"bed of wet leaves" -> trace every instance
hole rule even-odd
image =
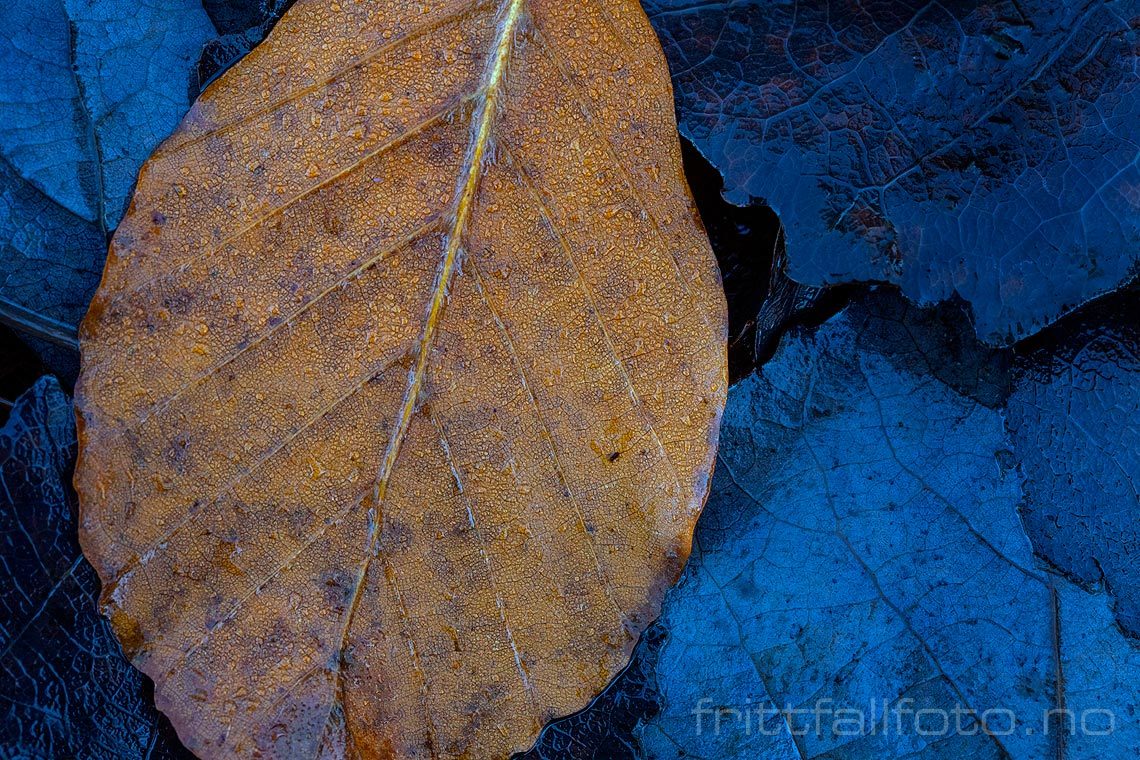
[[[730,394],[716,476],[688,568],[626,670],[586,710],[549,725],[527,758],[1139,758],[1140,502],[1140,329],[1133,278],[1139,253],[1140,2],[975,1],[949,4],[645,1],[672,68],[689,181],[721,267],[730,310]],[[122,215],[138,168],[209,81],[261,40],[288,3],[284,0],[155,0],[125,26],[122,0],[15,0],[0,10],[5,75],[0,78],[0,393],[7,422],[0,434],[0,569],[2,573],[0,757],[177,757],[186,754],[153,706],[147,681],[128,665],[96,607],[97,581],[78,550],[70,476],[76,443],[67,392],[76,372],[75,330],[99,278],[109,235]],[[962,730],[930,734],[913,720],[922,711],[966,717]],[[863,724],[836,722],[843,708],[862,714]]]

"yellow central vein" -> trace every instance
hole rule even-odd
[[[401,411],[398,416],[373,488],[373,502],[378,505],[384,498],[389,479],[421,391],[426,373],[430,346],[434,338],[445,304],[449,284],[460,256],[463,234],[471,215],[473,203],[491,135],[492,125],[503,95],[503,79],[524,0],[509,0],[494,46],[494,53],[485,80],[480,110],[474,122],[472,138],[461,175],[461,182],[455,214],[447,239],[447,246],[439,269],[423,331],[416,350],[416,364],[410,372]]]
[[[463,236],[471,216],[475,197],[490,142],[493,123],[501,105],[505,73],[525,0],[507,0],[492,49],[487,71],[484,77],[478,113],[474,121],[467,155],[460,173],[454,217],[447,235],[446,247],[439,267],[423,329],[415,350],[415,364],[409,372],[403,400],[372,489],[369,532],[366,552],[356,577],[341,632],[339,654],[334,663],[339,677],[343,670],[343,657],[354,615],[372,558],[378,554],[380,536],[384,519],[380,507],[385,497],[392,472],[424,385],[431,346],[437,332],[446,303],[449,284],[460,258]],[[409,648],[425,692],[427,685],[415,648],[409,637]],[[344,699],[339,692],[344,682],[338,677],[337,691],[330,702],[330,712],[335,701]]]

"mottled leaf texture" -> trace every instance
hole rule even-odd
[[[1069,310],[1131,278],[1140,254],[1140,75],[1140,1],[968,0],[953,3],[718,0],[646,0],[645,7],[664,44],[677,91],[681,129],[725,176],[728,198],[742,204],[754,196],[772,204],[785,226],[790,276],[808,286],[867,279],[897,283],[910,298],[927,303],[958,293],[973,307],[978,334],[991,343],[1031,334]]]
[[[187,111],[190,73],[213,29],[198,0],[149,0],[139,3],[116,0],[11,0],[0,7],[0,184],[0,318],[33,339],[35,347],[70,345],[74,354],[75,330],[97,285],[106,247],[106,233],[118,224],[140,165]],[[70,355],[44,349],[51,366],[67,374]]]
[[[667,65],[643,12],[634,0],[379,1],[300,0],[265,41],[207,90],[179,129],[144,166],[130,212],[116,233],[104,278],[85,325],[79,389],[81,542],[104,582],[107,613],[136,664],[156,680],[156,701],[189,747],[203,757],[501,757],[531,745],[545,721],[583,707],[621,668],[688,555],[693,525],[706,494],[726,387],[725,306],[713,257],[684,184]]]
[[[142,4],[108,0],[13,0],[0,11],[0,26],[8,37],[0,55],[5,74],[0,83],[0,144],[5,160],[38,189],[72,214],[113,229],[123,212],[139,166],[155,146],[170,133],[187,107],[188,71],[214,30],[200,4],[191,0],[151,0]]]
[[[1047,337],[1053,340],[1023,355],[1007,416],[1017,461],[1026,475],[1026,498],[1022,514],[1030,537],[1039,553],[1058,569],[1082,585],[1105,585],[1114,597],[1117,621],[1131,636],[1140,637],[1140,505],[1136,489],[1140,481],[1140,337],[1136,325],[1134,291],[1088,309]]]
[[[1018,517],[1023,487],[1000,412],[954,390],[931,372],[931,351],[906,315],[877,296],[844,311],[815,331],[791,332],[770,362],[730,392],[713,490],[682,582],[668,595],[661,621],[668,633],[656,664],[662,711],[641,729],[642,747],[651,758],[881,760],[885,758],[946,759],[1134,758],[1140,756],[1140,730],[1136,722],[1140,652],[1114,622],[1110,595],[1094,582],[1081,588],[1038,563]],[[981,353],[973,365],[979,376],[991,360]]]
[[[107,621],[97,611],[98,578],[82,556],[75,536],[74,498],[67,482],[75,452],[75,434],[71,403],[53,378],[43,378],[19,399],[0,435],[0,561],[5,580],[0,603],[0,757],[42,760],[65,758],[89,760],[186,757],[168,724],[154,709],[143,678],[123,656]]]

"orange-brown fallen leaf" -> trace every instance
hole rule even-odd
[[[156,699],[189,747],[203,757],[503,757],[530,744],[545,721],[581,707],[620,669],[689,552],[691,531],[706,494],[726,388],[725,309],[716,268],[682,177],[669,80],[661,50],[636,0],[300,0],[265,42],[210,89],[142,171],[131,210],[116,234],[101,288],[84,326],[80,388],[82,544],[104,581],[104,603],[127,652],[156,683]]]

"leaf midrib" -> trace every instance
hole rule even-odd
[[[446,236],[446,246],[439,266],[422,332],[414,349],[415,363],[409,374],[400,411],[396,418],[372,489],[367,546],[350,595],[335,662],[337,681],[333,698],[328,701],[330,718],[336,704],[343,701],[343,657],[363,586],[373,558],[377,556],[384,518],[382,508],[391,475],[422,391],[428,367],[428,359],[446,304],[449,285],[461,257],[463,237],[470,219],[492,132],[503,99],[504,77],[525,0],[505,0],[494,43],[491,47],[467,154],[460,172],[453,220]],[[415,668],[427,686],[414,646],[411,650]],[[427,729],[431,732],[431,720],[427,717]],[[407,616],[401,604],[401,615]]]

